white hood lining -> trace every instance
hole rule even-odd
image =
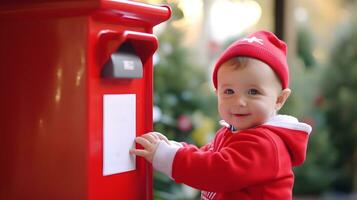
[[[286,115],[277,115],[273,117],[265,123],[262,125],[269,125],[277,127],[285,128],[295,130],[306,132],[308,134],[310,134],[312,130],[312,127],[309,125],[305,123],[299,122],[298,119],[292,116]]]
[[[308,133],[306,134],[310,134],[312,130],[312,127],[309,125],[305,123],[299,122],[298,119],[292,116],[286,115],[276,115],[263,124],[264,125],[268,125],[278,127],[285,128],[293,130],[302,131]],[[230,125],[226,122],[223,120],[221,120],[219,121],[220,125],[225,127],[230,128]]]

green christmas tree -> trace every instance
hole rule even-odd
[[[322,67],[311,57],[313,49],[313,44],[306,44],[313,42],[313,36],[309,29],[302,27],[298,32],[298,46],[297,57],[301,60],[290,60],[289,64],[290,66],[291,82],[290,86],[292,90],[292,94],[280,112],[282,114],[288,114],[299,118],[299,120],[312,125],[312,132],[310,136],[305,163],[301,166],[294,168],[295,175],[294,192],[294,196],[313,195],[318,195],[330,190],[334,175],[335,175],[333,167],[337,156],[336,151],[330,140],[326,126],[326,121],[321,110],[321,106],[322,100],[320,84]]]
[[[330,63],[324,75],[323,90],[324,104],[323,104],[331,140],[338,151],[338,159],[335,165],[337,173],[334,182],[334,188],[338,190],[346,192],[357,191],[357,108],[356,104],[357,94],[357,21],[355,17],[354,19],[343,32],[339,32],[342,36],[331,53],[329,63]]]
[[[157,118],[154,127],[155,131],[162,132],[170,139],[181,142],[186,142],[195,144],[199,146],[207,142],[213,134],[218,124],[216,105],[216,101],[209,82],[207,74],[209,70],[208,66],[198,66],[192,58],[193,51],[182,44],[184,33],[183,31],[174,27],[173,23],[184,18],[183,13],[177,5],[171,1],[170,6],[173,11],[173,15],[166,25],[165,29],[159,37],[160,45],[158,53],[158,62],[154,67],[154,102]],[[199,192],[188,188],[185,186],[176,184],[169,178],[159,173],[154,173],[154,181],[155,199],[197,199]]]

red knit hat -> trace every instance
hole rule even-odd
[[[248,36],[250,37],[240,39],[236,41],[225,50],[221,55],[215,65],[213,73],[213,83],[215,88],[217,89],[217,75],[219,67],[225,62],[234,57],[242,56],[255,58],[265,63],[270,66],[277,75],[281,82],[283,89],[288,88],[289,82],[289,72],[286,55],[287,51],[287,47],[284,41],[278,39],[273,33],[266,31],[258,31]]]

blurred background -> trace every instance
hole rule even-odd
[[[294,190],[294,199],[304,200],[323,199],[357,199],[357,107],[355,103],[357,99],[357,22],[357,1],[353,0],[186,0],[145,0],[144,2],[154,4],[169,4],[173,11],[172,19],[155,28],[154,32],[159,37],[160,47],[154,57],[154,85],[155,89],[154,104],[154,123],[155,130],[163,133],[171,139],[193,143],[200,146],[210,141],[219,127],[218,122],[219,118],[216,107],[216,101],[211,80],[212,68],[215,60],[226,46],[238,38],[254,31],[264,29],[275,33],[288,44],[288,60],[290,68],[291,80],[290,86],[293,92],[281,113],[293,115],[313,127],[309,144],[306,162],[300,167],[294,169],[296,176]],[[176,184],[161,174],[155,172],[154,179],[155,199],[199,199],[199,191],[193,189],[184,185]]]

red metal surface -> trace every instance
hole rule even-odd
[[[86,15],[94,15],[94,12],[99,17],[106,21],[112,21],[119,22],[128,26],[134,26],[138,24],[142,26],[152,27],[168,19],[171,15],[171,11],[169,7],[165,5],[161,6],[154,6],[133,1],[123,0],[49,0],[2,0],[0,7],[0,13],[3,17],[10,18],[21,18],[28,17],[35,18],[62,17]]]
[[[39,20],[0,20],[1,25],[4,29],[0,33],[0,63],[1,111],[0,155],[1,159],[0,171],[1,177],[0,184],[0,199],[86,199],[87,175],[87,121],[88,112],[86,107],[87,101],[86,48],[86,18],[80,17],[71,19]]]
[[[142,159],[137,159],[137,167],[134,171],[108,176],[102,176],[103,151],[103,140],[102,98],[103,94],[136,94],[136,124],[137,136],[152,129],[152,60],[151,55],[157,47],[156,38],[151,35],[153,26],[168,19],[170,15],[170,8],[125,1],[103,1],[75,1],[52,1],[39,3],[27,1],[23,4],[15,5],[10,3],[0,6],[0,88],[1,93],[0,104],[0,199],[111,199],[152,199],[152,168]],[[144,75],[143,79],[121,80],[107,80],[100,78],[101,65],[115,48],[125,41],[131,42],[144,62]]]

